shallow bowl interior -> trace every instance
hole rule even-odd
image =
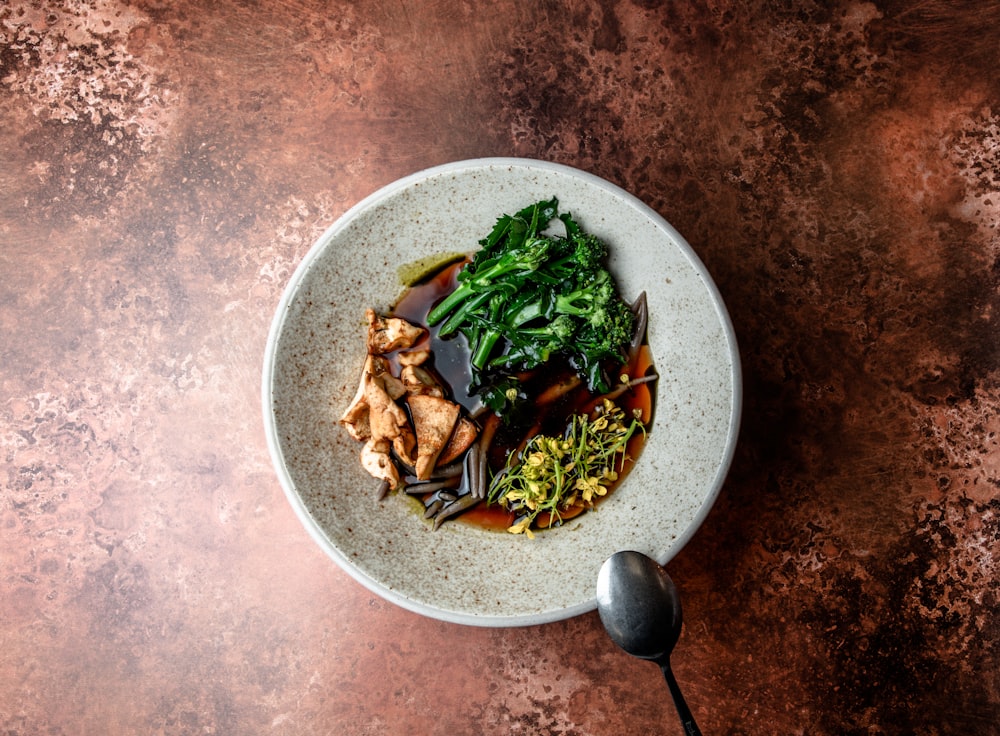
[[[716,498],[732,458],[738,428],[741,396],[738,350],[730,321],[713,281],[688,244],[666,221],[632,195],[598,177],[564,166],[524,159],[479,159],[440,166],[397,181],[358,203],[323,234],[296,270],[283,295],[267,343],[263,376],[264,420],[273,461],[290,503],[314,539],[344,570],[377,594],[410,610],[442,620],[481,626],[544,624],[595,608],[595,583],[601,563],[616,551],[632,548],[667,563],[696,531]],[[359,445],[336,423],[357,389],[364,357],[365,307],[386,311],[402,293],[396,267],[443,252],[472,251],[500,215],[554,195],[585,229],[609,242],[611,268],[627,301],[645,290],[649,305],[648,337],[658,372],[654,418],[642,456],[624,482],[593,512],[529,539],[453,521],[433,532],[409,499],[395,493],[376,503],[375,482],[358,465]]]

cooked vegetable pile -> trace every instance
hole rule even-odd
[[[589,508],[616,484],[638,447],[631,439],[646,433],[640,399],[653,394],[638,386],[657,380],[645,340],[647,313],[644,292],[631,307],[622,300],[606,266],[607,248],[601,240],[583,231],[568,213],[559,214],[555,197],[501,217],[474,256],[457,273],[442,268],[446,289],[417,292],[427,300],[409,320],[366,309],[368,328],[365,363],[356,393],[339,422],[361,444],[360,463],[379,482],[378,499],[395,490],[421,499],[425,517],[437,526],[483,502],[499,510],[508,532],[533,536],[533,530],[555,526]],[[462,334],[468,342],[469,396],[482,400],[471,415],[435,367],[435,351],[466,346],[447,340]],[[561,220],[566,234],[551,234],[549,225]],[[628,413],[615,402],[634,400]],[[438,343],[431,340],[431,326],[438,326]]]
[[[621,365],[635,330],[635,315],[619,295],[606,265],[607,247],[600,239],[583,231],[569,213],[558,214],[558,200],[554,198],[533,204],[514,215],[500,217],[489,236],[479,242],[482,247],[458,275],[458,287],[431,310],[426,319],[431,326],[440,324],[439,337],[463,333],[471,349],[472,381],[471,392],[480,394],[485,404],[501,414],[519,396],[516,373],[539,367],[556,354],[566,357],[595,394],[606,392],[610,386],[606,370],[609,360]],[[565,236],[544,233],[556,216],[565,225]]]

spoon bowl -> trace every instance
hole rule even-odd
[[[664,568],[647,555],[634,551],[620,551],[608,558],[600,569],[597,582],[597,607],[600,618],[611,639],[620,647],[633,656],[654,662],[659,665],[671,692],[685,732],[689,736],[700,736],[701,732],[696,724],[670,668],[670,656],[679,638],[682,626],[682,613],[679,595],[676,587]]]
[[[597,586],[597,601],[600,618],[612,640],[628,653],[639,658],[655,661],[668,658],[676,645],[682,626],[682,608],[676,587],[664,568],[651,558],[638,552],[622,550],[608,558],[599,571]]]

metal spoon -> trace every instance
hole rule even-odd
[[[663,567],[650,557],[636,551],[621,551],[608,558],[601,567],[597,581],[597,608],[602,622],[612,640],[628,653],[639,658],[653,661],[660,666],[673,698],[685,732],[689,736],[701,735],[670,668],[669,657],[678,640],[682,626],[682,613],[677,589]]]

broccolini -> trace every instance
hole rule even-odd
[[[459,273],[456,289],[431,309],[427,319],[431,326],[440,324],[439,335],[444,338],[459,332],[467,338],[471,352],[472,388],[481,395],[485,403],[499,413],[519,394],[515,373],[536,368],[556,356],[564,357],[595,393],[605,393],[609,387],[606,369],[616,361],[621,364],[635,328],[635,316],[619,294],[606,264],[607,248],[600,239],[583,231],[569,213],[558,214],[558,200],[553,197],[499,218],[491,233],[480,242],[481,248]],[[551,222],[557,218],[564,224],[565,236],[546,232]]]

